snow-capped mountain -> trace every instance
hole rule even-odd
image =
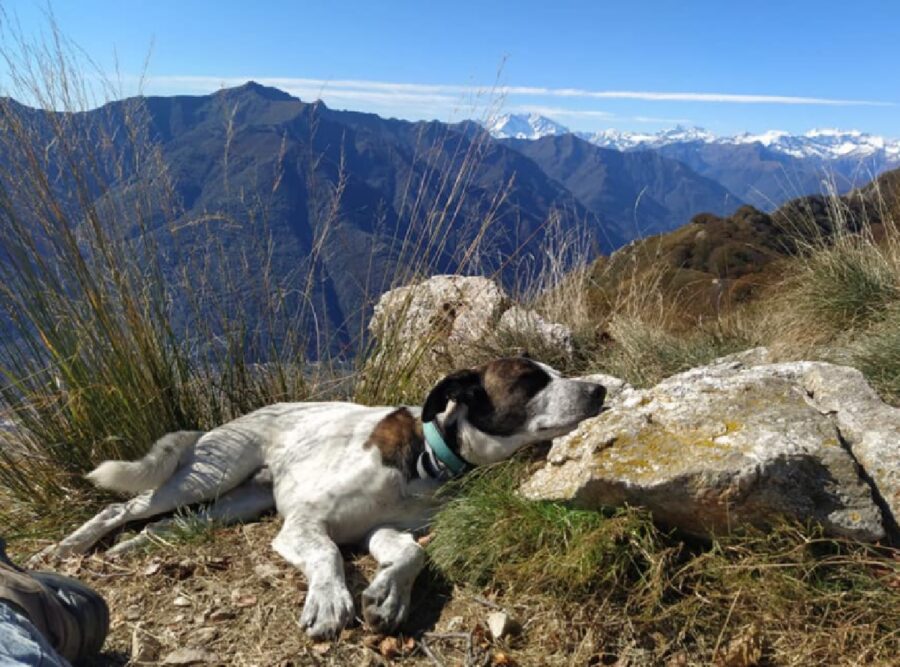
[[[744,134],[730,138],[730,143],[760,143],[776,151],[798,157],[813,157],[828,160],[851,158],[867,158],[881,154],[890,162],[900,162],[900,141],[887,139],[855,130],[844,131],[836,129],[815,129],[798,136],[781,131],[770,131],[760,135]]]
[[[503,114],[487,123],[487,128],[491,135],[500,139],[524,139],[533,140],[548,136],[562,135],[570,133],[569,129],[550,119],[537,114]]]
[[[598,146],[620,150],[656,149],[669,144],[699,142],[709,143],[716,140],[716,136],[701,128],[685,128],[681,126],[651,134],[608,129],[593,133],[579,132],[578,136]]]
[[[826,161],[877,158],[889,165],[900,164],[900,140],[886,138],[854,130],[815,129],[798,136],[777,129],[758,134],[744,133],[739,135],[719,137],[702,128],[677,126],[657,133],[643,133],[608,129],[593,133],[574,133],[579,137],[599,146],[623,151],[657,149],[674,144],[686,144],[695,143],[727,145],[745,145],[758,143],[775,152],[797,158],[810,158]],[[489,132],[497,138],[539,139],[544,136],[569,133],[568,129],[552,120],[536,114],[505,114],[488,125]]]

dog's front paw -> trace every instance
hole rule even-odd
[[[300,619],[300,623],[310,637],[317,640],[336,637],[352,618],[354,613],[354,607],[351,595],[343,584],[335,582],[329,582],[321,585],[310,586]]]
[[[363,610],[363,616],[370,627],[377,632],[388,632],[394,629],[406,619],[409,611],[412,581],[403,581],[396,571],[386,569],[379,572],[373,581],[362,594]]]

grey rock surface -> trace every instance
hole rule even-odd
[[[815,361],[755,365],[769,357],[757,349],[670,377],[649,390],[635,390],[622,383],[609,402],[609,409],[553,444],[546,465],[525,482],[521,490],[529,498],[569,501],[580,507],[595,508],[629,503],[650,508],[658,521],[700,536],[747,524],[767,526],[779,515],[821,522],[830,533],[872,542],[885,535],[881,508],[889,510],[884,518],[889,528],[896,519],[900,411],[882,403],[856,370]],[[861,475],[857,460],[867,471]]]
[[[574,353],[575,349],[573,334],[570,328],[561,324],[548,321],[537,313],[517,305],[513,305],[502,314],[498,324],[498,330],[502,332],[507,331],[536,340],[543,347],[550,347],[567,357],[571,357]]]
[[[439,275],[417,284],[400,287],[384,293],[376,304],[369,326],[370,333],[388,350],[389,365],[401,371],[414,363],[424,374],[433,375],[468,364],[467,351],[473,341],[483,340],[509,303],[508,296],[492,280],[482,277]]]
[[[471,365],[482,348],[495,349],[503,333],[522,335],[544,349],[555,349],[567,357],[575,353],[572,331],[563,325],[548,321],[533,311],[512,303],[507,294],[491,279],[480,277],[438,275],[419,283],[394,289],[383,294],[375,306],[369,329],[374,338],[387,350],[384,360],[399,373],[414,366],[417,372],[434,381],[447,371]]]

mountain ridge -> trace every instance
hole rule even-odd
[[[634,238],[669,231],[684,224],[700,211],[726,216],[745,203],[714,180],[700,175],[682,162],[668,158],[655,151],[637,151],[623,152],[594,145],[572,134],[545,136],[539,140],[506,139],[500,141],[522,153],[541,167],[549,176],[562,184],[590,210],[616,224],[622,238]]]
[[[900,165],[900,140],[891,140],[857,131],[811,130],[803,135],[791,135],[777,130],[755,135],[746,133],[732,137],[719,137],[701,128],[677,127],[655,133],[630,133],[611,129],[592,133],[570,133],[596,145],[625,152],[650,150],[685,164],[698,174],[716,181],[742,200],[764,211],[772,211],[786,201],[809,194],[843,194],[863,185],[885,171]],[[489,125],[495,136],[503,136],[506,125],[515,121],[519,137],[526,140],[538,140],[547,126],[539,117],[506,115]],[[559,136],[568,133],[566,128],[557,124],[546,136]],[[522,126],[533,120],[529,134]]]
[[[703,128],[679,125],[652,133],[645,133],[621,130],[611,128],[595,132],[583,132],[573,131],[553,120],[539,114],[504,114],[484,124],[495,138],[539,139],[543,137],[570,133],[597,145],[618,150],[656,149],[675,143],[699,142],[732,145],[759,143],[775,151],[801,158],[842,159],[850,157],[869,158],[882,154],[891,164],[900,164],[900,139],[892,139],[854,129],[815,128],[798,135],[774,129],[759,133],[746,132],[729,136],[719,136]]]

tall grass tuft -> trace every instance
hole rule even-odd
[[[861,328],[884,317],[887,309],[891,304],[900,301],[900,268],[887,250],[865,237],[841,236],[831,245],[814,249],[802,258],[799,270],[792,278],[790,300],[797,318],[823,335]]]

